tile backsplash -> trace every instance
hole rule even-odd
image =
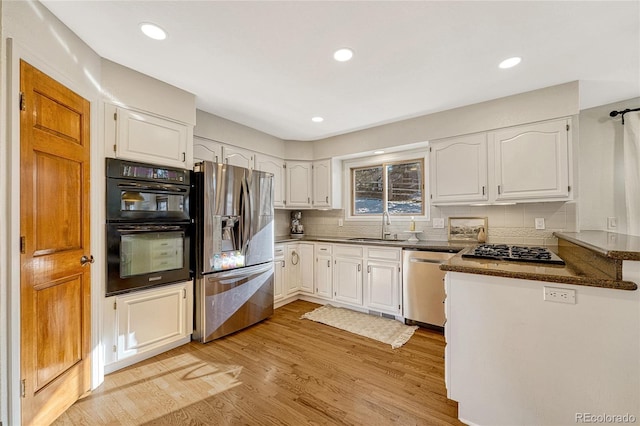
[[[461,206],[431,207],[431,218],[445,218],[445,229],[434,229],[431,221],[416,221],[416,231],[423,231],[417,236],[421,240],[447,241],[448,236],[448,217],[488,217],[487,243],[494,243],[541,245],[557,245],[557,240],[552,234],[557,231],[573,232],[577,230],[577,208],[575,202],[550,202],[497,206]],[[344,210],[321,211],[317,210],[301,210],[305,235],[331,237],[380,237],[382,230],[382,218],[378,221],[345,220]],[[289,235],[290,210],[275,210],[275,235]],[[409,239],[409,218],[392,218],[388,231],[402,239]],[[545,218],[545,230],[535,230],[535,218]],[[340,218],[344,226],[338,226]]]

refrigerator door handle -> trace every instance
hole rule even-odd
[[[243,209],[242,214],[243,218],[242,243],[242,252],[246,258],[249,244],[251,236],[252,223],[251,216],[251,199],[250,188],[248,180],[247,181],[248,177],[245,173],[245,177],[242,182],[243,201]]]

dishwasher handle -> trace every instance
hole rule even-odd
[[[440,264],[444,262],[442,260],[428,259],[418,258],[412,257],[408,260],[411,262],[423,263]]]

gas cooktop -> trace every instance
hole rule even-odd
[[[542,247],[532,247],[498,244],[481,244],[470,249],[469,252],[461,254],[463,258],[482,258],[509,261],[530,262],[547,264],[564,265],[565,263],[560,257],[546,248]]]

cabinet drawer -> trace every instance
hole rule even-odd
[[[334,256],[343,257],[352,257],[363,258],[363,247],[359,246],[335,245],[333,248],[333,252]]]
[[[274,259],[278,260],[282,260],[285,256],[285,250],[284,245],[280,244],[274,246]]]
[[[316,244],[316,255],[331,255],[332,253],[332,245],[330,244]]]
[[[370,259],[375,259],[393,261],[400,261],[401,257],[401,249],[389,248],[367,248],[367,257]]]

